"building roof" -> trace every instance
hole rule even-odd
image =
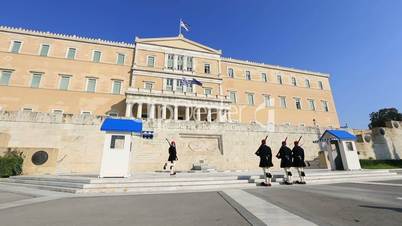
[[[356,136],[346,131],[342,130],[326,130],[321,137],[320,140],[323,138],[326,133],[328,133],[333,136],[339,140],[356,140]]]
[[[120,47],[133,48],[136,46],[132,43],[119,42],[115,41],[105,40],[98,38],[93,38],[83,37],[75,35],[69,35],[56,33],[33,30],[29,29],[19,28],[4,26],[0,26],[0,31],[6,32],[10,32],[14,33],[21,34],[51,38],[62,39],[67,40],[84,42],[98,44],[113,46]]]
[[[142,132],[142,121],[140,120],[120,119],[112,118],[106,118],[102,124],[101,129],[101,131],[105,131],[124,132],[135,132],[139,133]]]

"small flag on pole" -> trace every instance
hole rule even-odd
[[[182,20],[180,18],[180,28],[184,28],[188,33],[190,27],[189,24],[188,24]]]

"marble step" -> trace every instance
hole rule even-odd
[[[80,189],[71,188],[55,186],[38,185],[32,184],[26,184],[18,183],[18,185],[19,186],[36,189],[43,190],[59,192],[70,193],[77,193]],[[0,186],[1,184],[15,186],[17,185],[16,183],[3,182],[0,182]]]

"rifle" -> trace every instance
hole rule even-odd
[[[302,136],[301,135],[299,139],[298,140],[298,144],[302,138]]]
[[[170,147],[171,145],[171,144],[167,138],[165,138],[169,145]]]
[[[288,137],[286,137],[284,141],[285,142],[286,142]]]
[[[268,136],[269,135],[267,135],[264,140],[265,142],[267,140]]]

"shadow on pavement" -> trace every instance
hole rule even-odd
[[[377,206],[363,205],[358,205],[361,207],[368,208],[377,209],[390,210],[402,213],[402,208],[390,207]]]

